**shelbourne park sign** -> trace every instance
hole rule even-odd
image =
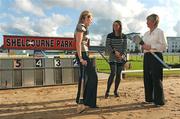
[[[3,35],[4,48],[9,49],[17,49],[34,50],[75,50],[76,48],[76,43],[74,38],[58,37],[47,37],[31,36],[25,36],[9,35]]]

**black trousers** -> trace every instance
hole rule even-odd
[[[123,64],[122,63],[110,62],[109,64],[111,72],[110,71],[110,76],[109,76],[107,84],[107,88],[106,93],[109,93],[111,86],[113,82],[114,76],[115,78],[115,84],[114,93],[118,93],[117,92],[121,79],[121,73],[123,68]]]
[[[98,79],[95,67],[95,64],[93,60],[89,58],[88,53],[86,52],[82,52],[82,58],[87,61],[87,66],[82,65],[79,61],[79,59],[80,58],[76,57],[78,62],[79,62],[80,66],[80,75],[78,83],[78,90],[76,99],[76,103],[80,103],[79,97],[80,98],[81,83],[82,77],[83,76],[85,77],[83,77],[85,81],[84,82],[84,87],[83,100],[84,101],[80,101],[83,102],[83,104],[92,108],[95,108],[96,106],[97,91],[97,87]],[[83,73],[85,74],[82,74]]]
[[[162,81],[163,83],[163,67],[161,63],[160,65],[160,62],[150,53],[145,53],[144,56],[144,67],[143,65],[144,73],[144,81],[145,97],[145,101],[149,102],[153,102],[157,105],[164,105],[165,102],[164,97],[163,86]],[[158,52],[154,53],[160,58],[163,60],[163,58],[162,53]]]

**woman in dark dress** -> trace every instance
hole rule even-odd
[[[78,105],[78,106],[77,110],[79,114],[81,112],[87,107],[94,108],[96,108],[97,87],[97,75],[93,60],[89,58],[88,49],[89,36],[87,35],[89,34],[88,29],[89,26],[92,22],[92,14],[88,11],[83,11],[80,16],[79,21],[76,28],[74,36],[76,41],[76,52],[77,50],[76,58],[80,65],[80,76],[78,84],[78,89],[76,101]],[[81,89],[85,89],[83,90],[83,94],[80,93],[82,93]],[[80,99],[81,96],[83,96],[83,99]],[[84,80],[82,83],[82,79],[84,79]],[[83,82],[83,87],[82,84]]]
[[[122,33],[122,26],[121,21],[117,20],[113,22],[113,32],[108,34],[107,36],[106,43],[106,54],[109,55],[109,61],[110,71],[111,69],[110,75],[108,79],[106,92],[105,94],[105,98],[108,98],[109,96],[110,89],[113,82],[115,76],[115,82],[114,95],[115,97],[119,97],[118,90],[119,85],[121,80],[121,73],[123,69],[123,67],[125,63],[126,57],[124,57],[126,54],[127,44],[127,40],[126,35]]]

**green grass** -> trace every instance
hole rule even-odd
[[[180,64],[180,56],[164,56],[164,59],[166,63],[171,64]]]
[[[163,76],[180,76],[180,71],[164,71]],[[141,72],[137,72],[139,73],[126,73],[126,76],[129,77],[143,77],[143,73]]]
[[[97,58],[96,61],[96,65],[98,72],[104,72],[108,73],[110,70],[109,64],[103,59],[101,58]]]
[[[131,55],[130,58],[129,63],[131,63],[131,68],[127,70],[142,70],[143,68],[143,56],[137,55]],[[96,58],[96,64],[98,73],[99,72],[110,73],[110,71],[109,64],[102,58]],[[169,64],[180,64],[180,56],[164,56],[164,61]],[[180,75],[180,71],[164,71],[164,76],[176,76]],[[135,76],[138,77],[142,77],[143,73],[128,73],[125,75],[131,77]]]

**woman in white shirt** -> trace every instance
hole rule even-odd
[[[163,57],[162,52],[166,51],[167,45],[167,41],[164,35],[164,33],[161,29],[157,28],[158,26],[159,20],[159,16],[155,14],[152,14],[147,17],[147,27],[150,29],[144,35],[143,39],[144,41],[144,45],[142,45],[142,47],[144,50],[144,63],[143,61],[144,67],[143,65],[144,73],[144,81],[145,97],[145,101],[151,103],[153,103],[158,106],[161,106],[165,104],[164,94],[163,89],[163,83],[162,85],[163,77],[163,68],[162,64],[149,52],[154,52],[157,56],[163,60]]]

